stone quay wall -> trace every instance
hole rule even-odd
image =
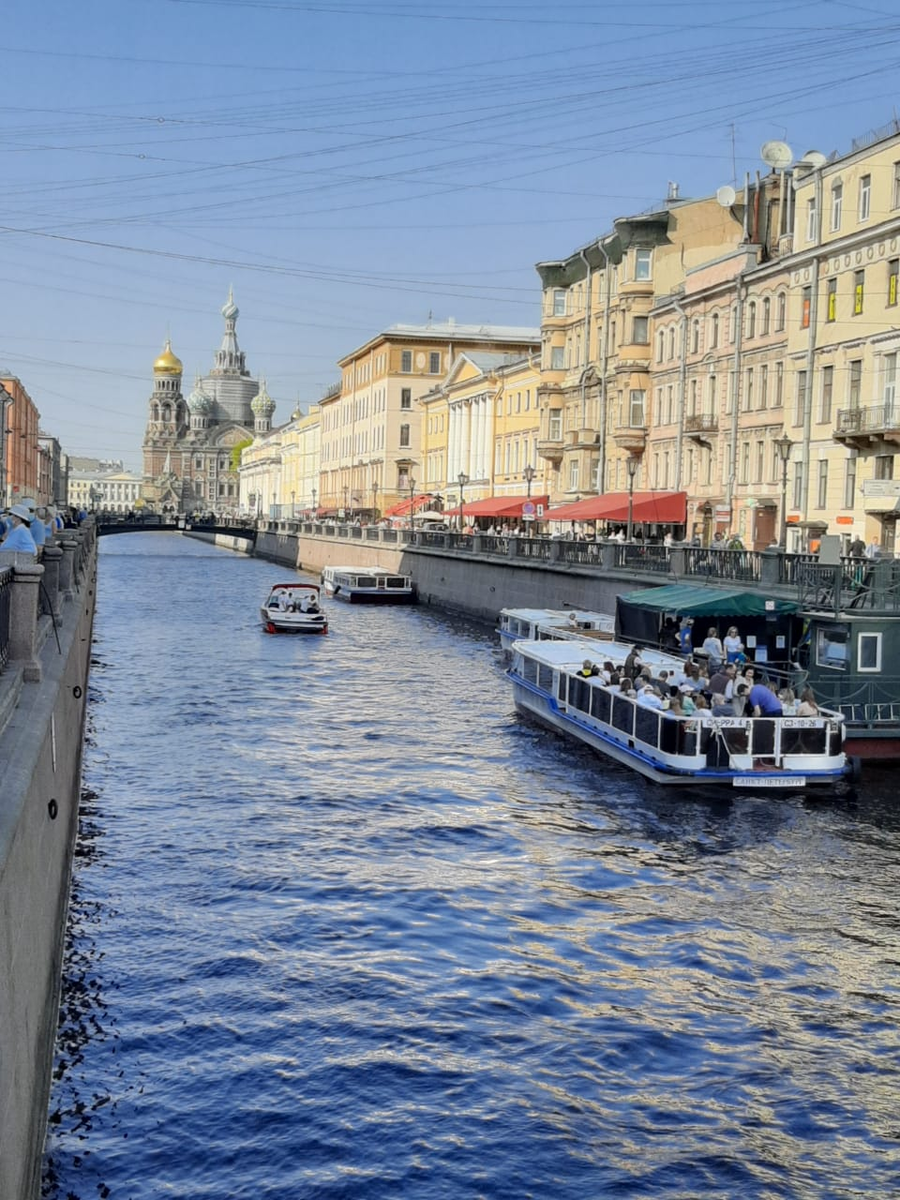
[[[57,1021],[72,859],[78,823],[83,735],[96,590],[96,536],[91,520],[76,530],[65,530],[43,549],[38,563],[32,555],[0,554],[0,700],[0,826],[0,1196],[9,1200],[38,1200]]]

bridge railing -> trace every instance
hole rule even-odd
[[[12,567],[0,570],[0,672],[5,668],[9,660],[10,634],[10,612],[13,571]]]

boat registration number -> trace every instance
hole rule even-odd
[[[779,776],[775,777],[755,776],[735,778],[731,781],[735,787],[754,787],[779,788],[805,786],[807,778],[799,776]]]

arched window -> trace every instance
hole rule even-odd
[[[167,402],[162,407],[162,421],[167,424],[171,422],[172,411],[171,407]]]
[[[672,360],[675,356],[675,330],[674,326],[670,326],[668,330],[668,358]]]
[[[694,320],[692,323],[691,340],[691,351],[694,355],[699,352],[700,340],[700,324],[699,320]]]
[[[659,330],[657,337],[657,345],[656,360],[659,362],[663,361],[664,355],[664,343],[665,339],[664,330]]]
[[[756,331],[756,301],[751,301],[748,306],[747,315],[747,335],[748,339],[755,337]]]
[[[151,417],[152,421],[158,423],[160,419],[160,412],[158,404],[154,403],[152,406]]]
[[[785,329],[786,319],[786,293],[780,292],[777,299],[776,331],[782,331]]]
[[[763,300],[762,315],[761,336],[767,336],[770,332],[771,310],[771,301],[768,297]]]
[[[718,347],[719,341],[719,323],[720,319],[718,313],[713,313],[711,317],[710,326],[710,349]]]

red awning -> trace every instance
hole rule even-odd
[[[410,499],[408,498],[400,501],[385,511],[384,517],[396,517],[408,515],[410,511],[411,505]],[[417,511],[428,506],[432,502],[433,498],[432,494],[428,493],[416,494],[413,499],[413,511]]]
[[[491,497],[463,504],[463,515],[472,519],[488,517],[511,517],[522,518],[525,504],[531,503],[536,508],[541,504],[546,512],[549,501],[548,495],[529,496],[508,495]],[[459,506],[453,509],[445,511],[445,516],[458,516],[460,512]]]
[[[628,519],[629,509],[629,497],[627,491],[591,497],[553,509],[544,518],[551,521],[600,521],[626,523]],[[633,498],[632,515],[635,524],[646,523],[683,525],[686,521],[686,492],[635,492]]]

